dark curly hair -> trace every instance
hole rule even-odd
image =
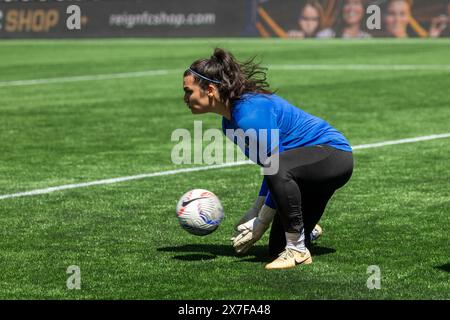
[[[273,92],[269,89],[269,85],[266,80],[266,72],[267,68],[260,67],[259,64],[254,62],[255,57],[243,62],[237,61],[231,53],[219,48],[215,48],[212,56],[208,59],[200,59],[193,62],[190,67],[195,73],[188,69],[184,72],[184,76],[193,75],[196,83],[203,89],[207,88],[209,84],[213,83],[217,86],[220,96],[222,102],[231,106],[246,93],[257,93],[272,94]],[[209,81],[198,76],[196,73],[216,81]]]

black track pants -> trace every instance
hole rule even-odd
[[[285,232],[300,232],[301,228],[305,228],[306,245],[309,246],[309,234],[320,219],[330,198],[336,190],[344,185],[350,179],[353,169],[353,160],[352,153],[344,151],[325,145],[314,146],[298,148],[283,152],[279,156],[279,169],[276,175],[265,175],[273,199],[277,205],[277,212],[272,225],[269,243],[270,254],[275,255],[282,251],[286,245]]]

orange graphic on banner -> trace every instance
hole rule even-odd
[[[428,32],[411,16],[409,20],[409,24],[414,31],[415,31],[418,36],[424,38],[424,37],[428,37]]]
[[[268,32],[260,22],[256,22],[256,27],[258,31],[259,32],[261,37],[265,38],[269,38],[270,36],[269,32]]]
[[[287,34],[286,33],[270,16],[262,7],[258,7],[258,12],[261,17],[269,26],[275,33],[278,37],[283,38],[287,38]]]

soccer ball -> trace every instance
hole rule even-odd
[[[224,217],[224,211],[219,199],[215,194],[207,190],[201,189],[194,189],[189,191],[182,196],[178,202],[176,210],[178,220],[183,229],[194,235],[203,236],[211,233],[216,230]]]

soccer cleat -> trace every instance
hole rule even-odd
[[[323,231],[320,225],[316,224],[310,235],[310,239],[311,241],[315,241],[322,235]]]
[[[300,252],[296,250],[290,248],[286,248],[279,256],[279,257],[272,262],[266,265],[265,268],[269,270],[276,269],[286,269],[295,267],[296,265],[305,264],[312,264],[312,258],[310,253],[308,249],[304,252]]]

